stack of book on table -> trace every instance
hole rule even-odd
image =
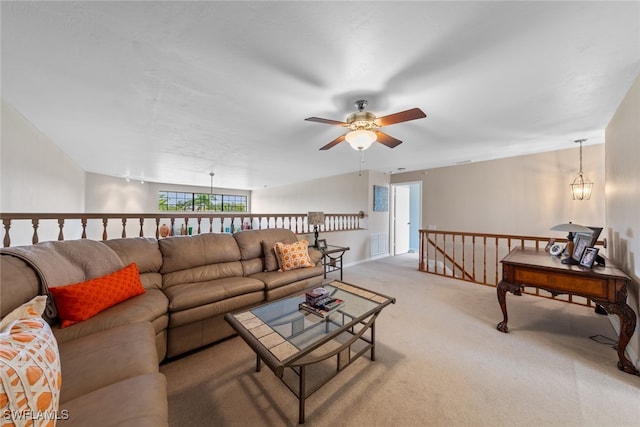
[[[305,301],[299,304],[299,308],[323,317],[327,316],[344,304],[344,301],[340,299],[332,297],[326,288],[319,287],[306,292],[305,297]]]

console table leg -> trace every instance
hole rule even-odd
[[[506,293],[509,292],[513,293],[515,295],[521,295],[522,286],[501,280],[497,286],[497,296],[500,307],[503,314],[503,321],[497,324],[496,329],[504,333],[508,333],[508,325],[507,327],[508,318],[506,302]]]
[[[620,334],[617,349],[619,360],[617,364],[618,368],[623,371],[635,375],[640,375],[640,372],[626,356],[625,351],[628,344],[635,330],[636,322],[636,315],[632,308],[625,302],[616,304],[612,303],[604,303],[598,302],[610,313],[615,314],[619,317],[620,323]]]

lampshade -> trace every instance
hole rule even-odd
[[[594,231],[587,227],[569,222],[570,223],[559,224],[551,228],[550,230],[559,231],[571,232],[578,233],[591,233]]]
[[[325,219],[324,212],[308,212],[308,225],[322,225],[325,223]]]
[[[347,142],[351,145],[353,149],[360,151],[368,149],[377,138],[375,132],[369,130],[359,129],[350,132],[346,134],[345,138]]]

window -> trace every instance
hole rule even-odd
[[[247,196],[239,195],[175,192],[173,191],[159,191],[158,198],[158,209],[161,211],[184,211],[207,212],[247,212]]]

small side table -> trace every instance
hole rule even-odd
[[[335,271],[340,271],[340,280],[343,280],[343,259],[344,253],[351,249],[348,247],[343,247],[339,246],[327,245],[326,248],[317,248],[322,253],[323,257],[322,261],[324,270],[324,277],[326,280],[327,273]]]

